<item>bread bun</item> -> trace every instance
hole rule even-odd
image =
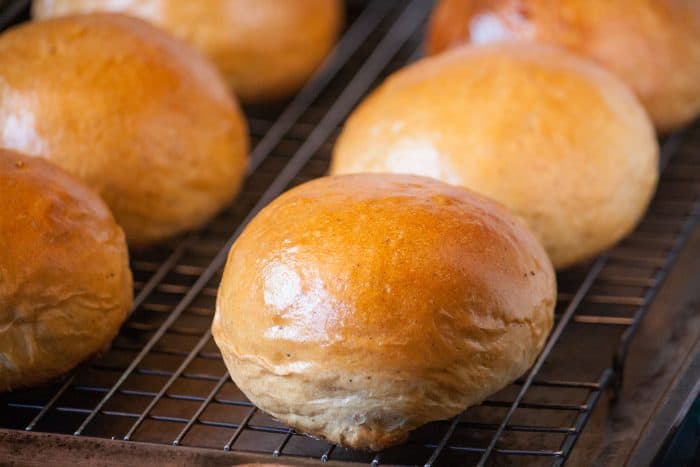
[[[105,204],[96,194],[72,177],[41,159],[31,158],[0,149],[0,392],[45,381],[67,372],[89,356],[105,348],[116,335],[131,306],[132,298],[132,282],[124,236]]]
[[[478,47],[469,47],[419,62],[394,74],[351,115],[334,149],[331,174],[358,172],[395,172],[425,175],[470,188],[502,203],[525,220],[541,240],[556,267],[561,268],[589,258],[614,244],[635,227],[652,196],[658,176],[658,145],[649,119],[636,99],[619,80],[593,64],[553,47],[522,44],[497,44]]]
[[[126,13],[146,19],[196,46],[216,64],[238,96],[245,101],[267,100],[285,97],[293,93],[307,81],[333,47],[342,25],[343,7],[341,0],[129,0],[116,2],[112,0],[34,0],[33,13],[35,19],[106,10]]]
[[[670,131],[688,123],[700,113],[700,1],[696,0],[441,0],[433,12],[427,43],[428,52],[433,54],[462,43],[481,44],[494,41],[511,40],[535,41],[559,46],[596,61],[618,76],[631,87],[640,99],[660,131]]]
[[[298,430],[347,447],[378,450],[403,441],[411,430],[427,422],[451,417],[512,382],[530,367],[542,347],[552,324],[556,290],[554,271],[543,249],[523,224],[498,205],[460,187],[419,176],[365,174],[320,178],[295,188],[276,199],[251,222],[231,249],[219,290],[212,332],[235,383],[258,407]]]
[[[206,221],[232,200],[243,179],[247,156],[246,126],[241,113],[215,69],[193,49],[142,21],[122,15],[98,14],[27,23],[0,34],[0,146],[44,157],[82,179],[105,199],[132,245],[144,245],[198,226]]]

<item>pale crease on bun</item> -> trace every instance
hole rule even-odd
[[[318,178],[283,194],[255,217],[232,247],[220,285],[212,332],[234,381],[256,406],[298,430],[347,447],[378,450],[403,441],[410,430],[430,421],[449,418],[509,384],[529,368],[542,348],[552,324],[557,287],[552,266],[541,245],[522,223],[498,205],[463,188],[418,176],[365,174]]]
[[[533,44],[506,43],[463,48],[422,60],[393,74],[357,108],[348,120],[334,149],[331,173],[382,172],[412,173],[434,177],[450,183],[463,185],[504,204],[528,223],[548,251],[555,267],[562,268],[587,259],[608,248],[630,232],[642,216],[654,192],[658,176],[658,144],[649,118],[628,88],[613,75],[591,63],[555,47]]]
[[[241,112],[215,68],[193,48],[141,20],[117,14],[96,14],[25,23],[0,34],[0,146],[45,158],[80,178],[101,195],[124,230],[131,246],[145,245],[199,226],[207,221],[231,201],[241,185],[247,162],[247,128]]]
[[[518,40],[556,45],[595,61],[615,74],[633,89],[651,116],[658,130],[664,132],[679,128],[694,119],[700,112],[700,1],[696,0],[441,0],[437,5],[432,17],[426,46],[429,53],[434,54],[463,43],[480,44],[506,40]]]
[[[105,348],[117,333],[131,306],[132,300],[132,279],[128,264],[128,253],[123,233],[102,200],[91,190],[61,170],[38,158],[30,158],[10,151],[0,150],[0,392],[44,382],[70,370],[83,360]]]
[[[95,0],[33,0],[33,14],[34,18],[47,18],[71,14],[101,11],[121,12],[145,19],[196,46],[216,64],[238,97],[247,102],[268,100],[287,97],[301,87],[311,76],[332,49],[342,26],[343,16],[343,2],[339,0]]]

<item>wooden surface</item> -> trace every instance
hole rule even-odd
[[[602,466],[643,465],[652,460],[641,455],[641,449],[648,453],[655,452],[663,441],[660,431],[654,427],[664,408],[668,409],[669,397],[680,398],[683,391],[673,394],[674,385],[694,362],[689,357],[695,354],[700,338],[700,251],[700,228],[696,231],[681,255],[644,321],[630,348],[625,372],[623,389],[619,400],[613,403],[610,390],[600,401],[571,456],[566,466]]]
[[[0,429],[0,466],[45,467],[80,466],[103,467],[142,466],[185,466],[192,467],[201,466],[214,467],[249,464],[264,465],[318,465],[318,462],[310,462],[303,459],[276,459],[270,456],[182,447],[145,443],[134,443],[117,440],[38,433],[33,433]],[[331,467],[341,467],[349,464],[341,462],[330,461],[323,465]]]

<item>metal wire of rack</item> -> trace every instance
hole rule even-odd
[[[605,388],[619,386],[630,341],[700,217],[700,127],[696,126],[663,141],[663,173],[656,197],[637,230],[609,252],[586,265],[558,274],[559,294],[555,328],[535,365],[521,380],[449,421],[436,422],[414,431],[407,444],[375,454],[344,449],[298,434],[255,408],[231,381],[209,332],[216,290],[228,248],[255,214],[285,189],[326,173],[331,146],[344,119],[367,92],[385,76],[419,56],[423,30],[431,2],[377,0],[349,3],[348,26],[335,50],[315,79],[287,104],[246,109],[253,141],[249,179],[235,203],[203,229],[155,248],[132,254],[136,296],[132,314],[108,353],[82,366],[61,382],[44,387],[0,395],[0,428],[87,436],[265,454],[281,459],[313,458],[323,462],[337,460],[371,464],[486,465],[500,458],[516,459],[529,465],[561,465],[566,461]]]

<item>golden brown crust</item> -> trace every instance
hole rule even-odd
[[[645,106],[659,131],[670,131],[689,122],[700,113],[700,2],[695,0],[441,0],[434,11],[427,40],[427,50],[433,54],[463,43],[479,43],[515,39],[553,44],[594,60],[616,74],[632,88]]]
[[[476,403],[521,375],[532,363],[550,330],[556,289],[554,273],[544,250],[524,226],[503,208],[467,190],[424,177],[368,174],[320,178],[291,190],[274,201],[253,220],[232,247],[219,290],[213,334],[235,382],[257,406],[299,430],[350,447],[377,450],[402,441],[411,429],[432,420],[447,418]]]
[[[310,77],[333,47],[342,25],[343,7],[341,0],[143,0],[124,1],[102,0],[34,0],[33,5],[33,17],[42,18],[104,10],[123,12],[146,19],[198,47],[216,64],[238,96],[245,101],[267,100],[286,97],[301,87]]]
[[[348,120],[334,150],[331,173],[394,172],[426,175],[467,187],[501,202],[526,221],[543,243],[556,268],[562,268],[588,258],[609,247],[633,229],[653,195],[658,175],[658,146],[649,118],[629,90],[615,77],[591,63],[559,49],[542,45],[509,43],[467,47],[421,61],[394,74],[359,106]]]
[[[127,249],[122,230],[117,225],[108,209],[95,193],[59,169],[40,159],[31,158],[0,149],[0,391],[35,384],[63,374],[91,355],[105,348],[114,337],[131,307],[132,285]]]
[[[0,146],[44,157],[82,179],[105,199],[133,246],[147,244],[198,226],[209,219],[233,198],[243,179],[247,156],[246,126],[241,113],[215,69],[195,51],[179,41],[140,20],[121,15],[95,14],[28,23],[9,30],[0,37]]]

